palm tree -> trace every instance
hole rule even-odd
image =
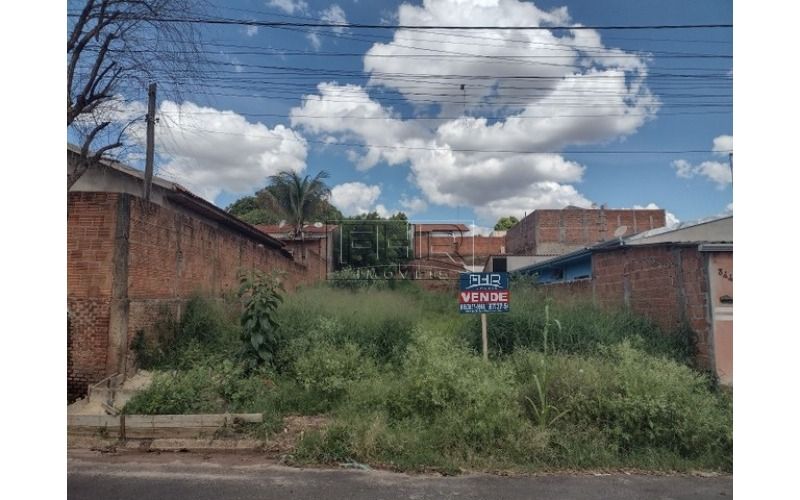
[[[309,217],[318,212],[320,207],[326,202],[330,194],[330,188],[322,181],[330,176],[324,169],[312,178],[309,174],[303,177],[292,171],[282,171],[275,175],[270,177],[270,185],[260,193],[267,205],[276,212],[284,215],[293,226],[294,237],[301,236],[303,226]]]

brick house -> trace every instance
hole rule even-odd
[[[113,375],[123,378],[135,368],[129,345],[139,331],[147,335],[159,314],[166,308],[178,318],[187,299],[196,294],[212,298],[230,296],[238,288],[238,270],[284,270],[287,289],[317,280],[317,276],[295,260],[283,243],[240,220],[175,183],[154,176],[150,201],[143,200],[143,172],[117,162],[104,160],[94,165],[73,185],[68,194],[67,224],[68,318],[68,365],[67,382],[68,402],[87,393],[87,386]],[[67,146],[68,174],[78,157],[78,148]]]
[[[505,236],[492,234],[487,236],[471,234],[470,228],[463,224],[446,224],[414,223],[413,228],[413,236],[414,254],[417,259],[441,261],[470,268],[480,267],[489,255],[506,253]]]
[[[508,254],[515,255],[549,256],[560,255],[582,248],[622,236],[626,236],[666,226],[666,217],[664,209],[629,209],[585,208],[569,206],[563,209],[540,209],[532,212],[508,230],[506,234],[506,249]]]
[[[687,328],[693,332],[697,347],[696,362],[699,367],[714,372],[723,384],[732,385],[733,251],[733,216],[728,216],[670,229],[658,228],[627,237],[610,240],[524,267],[518,272],[536,276],[550,295],[565,299],[584,299],[605,307],[626,307],[653,320],[668,333]]]

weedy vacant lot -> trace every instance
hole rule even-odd
[[[623,312],[602,311],[583,303],[548,303],[533,286],[516,283],[511,313],[489,316],[490,363],[483,362],[480,355],[480,324],[477,317],[457,314],[454,297],[422,291],[412,286],[308,289],[286,296],[273,315],[276,324],[269,342],[257,340],[269,348],[264,361],[255,365],[243,355],[241,307],[236,299],[223,304],[194,299],[179,322],[165,316],[155,331],[139,338],[136,345],[141,366],[158,372],[151,386],[128,403],[126,413],[264,412],[265,424],[250,431],[268,435],[281,429],[286,415],[326,415],[328,426],[305,434],[287,459],[300,463],[359,462],[401,470],[539,470],[623,467],[658,470],[732,470],[732,400],[728,393],[717,389],[709,377],[689,367],[691,341],[679,332],[662,332],[646,321]]]

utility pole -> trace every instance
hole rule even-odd
[[[148,111],[146,119],[147,124],[146,139],[146,153],[145,166],[144,189],[144,199],[149,202],[153,172],[154,152],[154,132],[156,105],[156,83],[154,82],[148,86]]]

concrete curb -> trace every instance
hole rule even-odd
[[[151,452],[160,451],[169,452],[192,451],[198,452],[207,451],[263,451],[266,447],[265,441],[250,438],[232,439],[228,438],[214,439],[170,438],[146,439],[129,439],[123,440],[89,436],[69,436],[67,448],[75,450],[83,449],[114,452],[121,451],[146,451]]]
[[[263,414],[199,414],[195,415],[121,415],[117,416],[103,415],[68,415],[68,437],[96,437],[102,439],[115,438],[119,440],[136,439],[207,439],[216,437],[220,432],[247,423],[263,423]]]

